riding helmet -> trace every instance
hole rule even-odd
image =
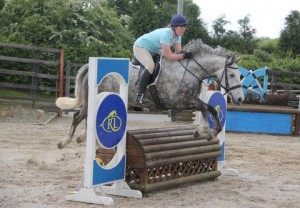
[[[186,17],[182,15],[178,14],[178,15],[173,16],[171,20],[171,24],[172,28],[174,26],[187,26],[188,23]]]

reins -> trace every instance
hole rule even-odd
[[[237,85],[232,87],[229,87],[228,77],[227,70],[228,68],[237,69],[237,68],[229,66],[226,64],[228,59],[231,57],[227,57],[225,61],[224,69],[220,80],[217,80],[217,82],[218,86],[223,88],[225,91],[224,95],[228,93],[230,91],[241,87],[241,85]],[[194,77],[199,81],[199,86],[201,86],[201,83],[204,81],[202,80],[201,80],[192,72],[185,66],[183,64],[179,59],[178,61],[186,71],[187,71]],[[193,56],[192,60],[210,77],[215,77],[209,73]],[[221,79],[222,81],[224,74],[225,76],[225,86],[221,84]]]
[[[184,66],[182,62],[179,60],[178,61],[182,66],[185,70],[185,71],[189,72],[193,77],[195,77],[198,81],[200,85],[203,81],[204,80],[201,80],[192,72],[187,68],[188,65],[187,63],[187,66]],[[194,58],[192,59],[198,64],[194,59]],[[202,67],[200,64],[199,66],[202,68]],[[184,79],[184,76],[183,77]]]

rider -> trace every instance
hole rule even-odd
[[[145,67],[140,75],[136,91],[135,102],[141,103],[148,84],[155,67],[154,62],[152,57],[156,54],[162,49],[163,55],[169,60],[174,60],[172,61],[180,60],[186,58],[192,58],[192,53],[188,52],[183,52],[181,42],[182,36],[188,23],[186,17],[178,14],[172,17],[171,22],[169,27],[157,29],[149,33],[143,35],[137,39],[133,46],[133,51],[135,58]],[[176,53],[172,53],[171,47],[174,47]]]

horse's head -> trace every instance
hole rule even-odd
[[[237,104],[241,104],[244,100],[244,95],[241,84],[241,79],[240,81],[241,74],[238,68],[237,62],[242,58],[234,55],[231,56],[226,58],[225,64],[223,70],[217,70],[215,74],[217,77],[219,81],[219,85],[224,89],[230,98],[233,103]]]
[[[240,77],[241,75],[238,69],[237,63],[241,58],[236,56],[235,54],[230,51],[228,51],[221,47],[213,48],[207,45],[202,43],[202,42],[199,38],[198,40],[194,40],[188,43],[184,48],[184,49],[193,53],[194,57],[193,59],[195,63],[192,65],[200,71],[200,75],[198,75],[203,77],[203,70],[205,73],[204,77],[209,77],[213,76],[217,77],[219,85],[224,89],[231,99],[232,102],[238,104],[242,103],[244,100],[244,94],[240,82]]]

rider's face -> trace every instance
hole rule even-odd
[[[175,26],[175,31],[178,36],[182,36],[184,34],[185,30],[186,27],[184,26],[177,26],[176,28]]]

